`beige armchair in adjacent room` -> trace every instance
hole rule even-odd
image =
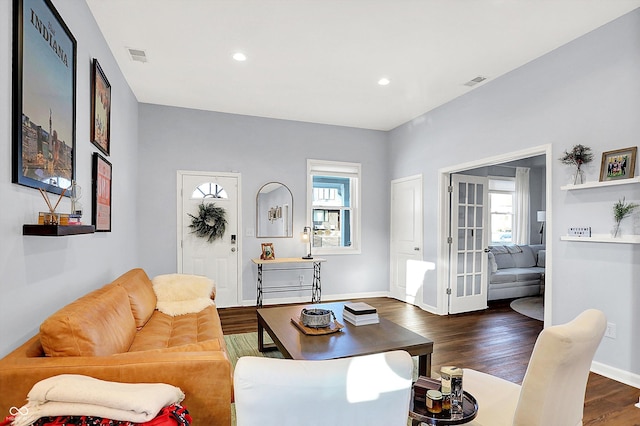
[[[241,357],[235,368],[234,385],[237,426],[322,426],[333,425],[406,426],[411,395],[413,362],[409,354],[403,351],[393,351],[385,353],[333,360],[311,361],[254,357]]]
[[[477,418],[469,426],[500,426],[504,425],[533,426],[552,425],[573,426],[582,425],[585,391],[593,357],[606,329],[606,316],[595,308],[585,311],[566,324],[553,326],[544,329],[538,337],[524,378],[521,386],[487,374],[468,369],[463,370],[463,389],[477,398],[479,408]]]

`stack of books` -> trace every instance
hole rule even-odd
[[[344,320],[356,326],[380,323],[379,322],[379,317],[375,308],[363,302],[358,302],[354,303],[347,303],[344,305],[343,316]]]

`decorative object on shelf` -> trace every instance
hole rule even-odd
[[[626,203],[624,196],[623,199],[614,204],[613,208],[615,223],[614,227],[612,231],[612,235],[614,238],[621,235],[620,230],[620,225],[622,220],[630,215],[639,205],[635,203]]]
[[[261,245],[262,251],[262,255],[261,253],[260,259],[265,260],[274,260],[275,258],[275,254],[274,247],[272,243],[262,243]]]
[[[632,178],[634,177],[637,147],[631,147],[612,151],[603,152],[602,157],[600,175],[600,181],[607,181]]]
[[[46,192],[46,191],[41,188],[37,188],[44,199],[49,209],[49,214],[45,213],[43,216],[43,224],[50,225],[56,225],[60,224],[60,216],[55,211],[59,204],[66,191],[66,188],[63,188],[61,193],[54,207],[52,205]]]
[[[13,50],[14,54],[13,67],[13,145],[12,182],[34,188],[42,188],[52,193],[61,194],[64,188],[68,187],[75,176],[76,83],[76,41],[50,0],[14,1]]]
[[[577,237],[591,237],[591,227],[572,227],[568,228],[568,236]]]
[[[303,228],[303,232],[300,235],[301,241],[309,244],[309,250],[307,255],[302,257],[304,259],[313,259],[311,251],[312,247],[312,241],[313,235],[311,227],[306,226]]]
[[[576,144],[570,151],[565,150],[564,155],[559,160],[564,164],[571,165],[575,165],[576,169],[573,180],[574,185],[585,183],[584,172],[581,168],[582,164],[587,164],[593,160],[593,154],[590,148],[580,144]]]
[[[82,196],[82,189],[80,185],[74,180],[71,185],[70,193],[71,207],[70,212],[72,215],[76,215],[80,217],[82,216],[82,204],[78,201]]]
[[[207,238],[207,241],[211,243],[215,240],[223,237],[226,229],[227,220],[226,219],[226,212],[222,207],[218,207],[213,203],[204,203],[204,202],[199,205],[199,211],[197,216],[187,213],[191,217],[192,221],[189,227],[194,231],[190,231],[200,238]]]
[[[112,164],[99,154],[94,152],[93,155],[93,163],[92,180],[93,184],[92,217],[92,223],[95,227],[96,232],[111,232],[111,220],[112,212],[111,207],[112,203]]]
[[[111,87],[97,59],[93,59],[91,86],[91,142],[97,147],[106,155],[110,155],[110,122],[111,100]]]
[[[540,244],[543,244],[544,230],[544,225],[546,221],[546,211],[537,211],[537,222],[541,223],[540,232],[539,230],[540,236]]]

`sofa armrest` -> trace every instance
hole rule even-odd
[[[20,357],[15,351],[0,361],[0,417],[7,415],[11,406],[20,407],[26,403],[26,396],[36,382],[52,376],[62,374],[81,374],[108,381],[125,382],[167,383],[179,387],[185,394],[185,400],[181,403],[189,410],[195,424],[208,425],[230,425],[230,405],[232,398],[232,386],[231,365],[225,352],[221,351],[134,353],[128,353],[123,356],[83,357]]]

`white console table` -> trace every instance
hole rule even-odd
[[[304,259],[302,258],[279,258],[267,260],[256,258],[251,261],[257,265],[257,306],[262,307],[263,293],[284,292],[298,290],[302,289],[311,290],[311,303],[319,303],[321,300],[321,282],[320,271],[321,263],[327,260],[323,258]],[[263,273],[271,271],[287,270],[291,271],[301,269],[313,269],[313,279],[311,285],[295,286],[275,286],[263,287]],[[268,268],[263,268],[265,264]]]

